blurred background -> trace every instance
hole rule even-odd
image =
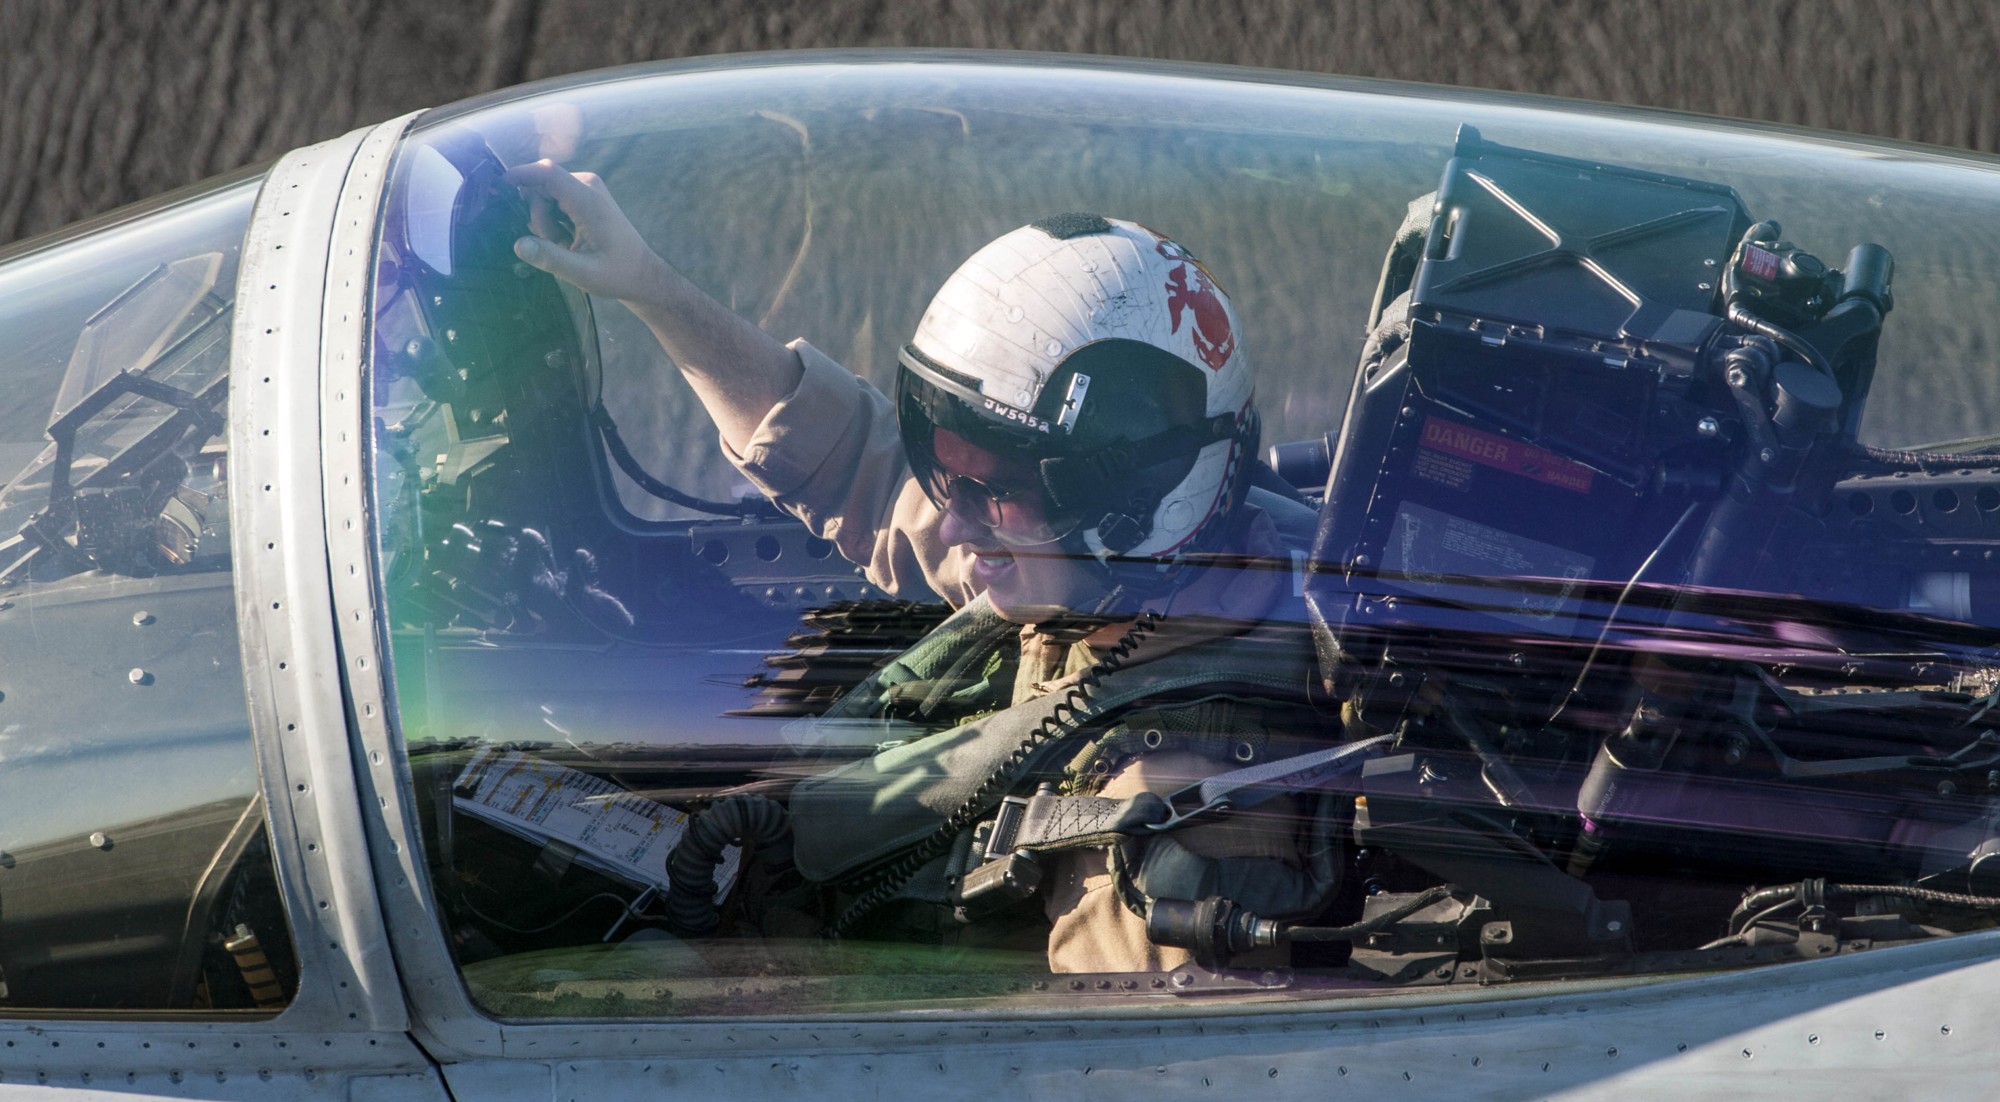
[[[839,47],[916,46],[1096,53],[1283,68],[1574,97],[1826,128],[1989,152],[2000,149],[2000,16],[1993,0],[1395,0],[404,0],[0,0],[0,244],[415,109],[538,78],[648,60],[742,51]]]

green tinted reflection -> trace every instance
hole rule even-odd
[[[1553,978],[1686,972],[1802,958],[1990,926],[2000,887],[1981,875],[1979,797],[1997,760],[1975,728],[1996,687],[1989,642],[2000,584],[1980,556],[2000,532],[1990,456],[1948,473],[1839,443],[1833,429],[1756,433],[1820,382],[1721,319],[1715,291],[1751,218],[1783,218],[1786,237],[1834,266],[1871,241],[1895,255],[1894,294],[1858,442],[1896,445],[1994,434],[1996,235],[1990,166],[1613,112],[1569,116],[1520,104],[1006,65],[786,66],[618,81],[452,116],[406,143],[382,231],[373,369],[380,525],[398,701],[438,911],[475,1002],[499,1017],[750,1015],[1372,993]],[[601,178],[641,236],[706,294],[781,341],[798,337],[883,390],[935,290],[981,244],[1046,214],[1091,210],[1157,227],[1201,257],[1240,312],[1267,443],[1319,441],[1347,426],[1361,445],[1256,504],[1272,531],[1215,570],[1270,598],[1252,611],[1187,603],[1030,658],[1014,626],[844,561],[825,513],[800,505],[813,532],[756,504],[702,404],[633,309],[568,293],[509,252],[528,215],[500,170],[545,156]],[[1594,162],[1563,162],[1484,208],[1452,196],[1436,233],[1423,203],[1388,298],[1407,288],[1427,239],[1441,270],[1458,238],[1518,259],[1563,233],[1605,239],[1588,266],[1526,263],[1420,302],[1430,333],[1378,330],[1370,385],[1353,388],[1385,259],[1413,202],[1439,188],[1463,123],[1508,146],[1687,178],[1704,230],[1669,249],[1633,227]],[[1051,848],[1025,871],[991,843],[1000,798],[1083,797],[1177,754],[1191,781],[1339,749],[1313,784],[1237,800],[1219,833]],[[1098,920],[1161,951],[1142,960],[1051,946],[1092,875],[1111,880]],[[745,819],[716,844],[715,903],[672,899],[669,853],[724,809]],[[1068,731],[1054,684],[1096,664],[1125,697]],[[1836,904],[1744,893],[1823,878],[1867,887]],[[1155,628],[1202,642],[1112,671]],[[1013,775],[994,765],[1037,730],[1059,745]],[[1888,892],[1906,880],[1981,903]],[[610,425],[644,477],[615,470]],[[752,821],[782,806],[790,837]],[[1263,896],[1285,907],[1199,908]]]

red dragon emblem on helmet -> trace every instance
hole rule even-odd
[[[1193,321],[1192,338],[1199,357],[1211,370],[1219,371],[1236,350],[1236,337],[1231,327],[1228,312],[1216,283],[1199,260],[1172,241],[1161,238],[1156,247],[1160,255],[1173,262],[1165,287],[1172,333],[1179,333],[1185,315],[1191,314]]]

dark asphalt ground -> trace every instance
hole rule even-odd
[[[1400,3],[1278,0],[430,0],[0,0],[0,242],[10,241],[419,107],[541,77],[644,60],[750,50],[907,45],[1099,53],[1274,67],[1534,92],[1832,128],[1992,152],[2000,148],[2000,15],[1992,0],[1644,0],[1406,0]]]

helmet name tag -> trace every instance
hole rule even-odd
[[[984,398],[983,403],[985,410],[999,417],[1045,433],[1050,432],[1050,422],[1046,420],[998,402],[990,398]]]

